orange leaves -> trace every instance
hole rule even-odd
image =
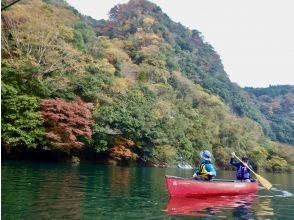
[[[126,139],[120,136],[116,136],[115,138],[114,136],[114,147],[113,147],[109,150],[109,154],[113,159],[118,160],[126,159],[127,160],[134,159],[138,156],[132,152],[130,148],[133,146],[134,146],[134,142],[131,140]]]
[[[91,127],[93,123],[91,112],[90,113],[91,106],[85,103],[79,98],[71,102],[67,102],[61,99],[46,99],[42,100],[41,108],[41,112],[45,122],[46,134],[47,138],[54,147],[59,148],[80,148],[84,146],[84,142],[78,141],[78,137],[90,138],[92,134]]]
[[[116,146],[110,149],[110,156],[115,159],[117,160],[121,160],[122,158],[127,159],[131,159],[132,157],[132,153],[129,149],[124,146],[120,145],[119,145],[117,146]]]

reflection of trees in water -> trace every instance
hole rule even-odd
[[[278,184],[274,184],[274,188],[275,187],[283,186],[285,188],[289,188],[293,186],[294,184],[294,179],[290,174],[290,177],[288,173],[262,173],[260,174],[271,182],[274,183],[280,183]]]
[[[153,168],[145,167],[141,168],[133,167],[119,167],[109,166],[108,171],[109,187],[110,195],[115,196],[141,196],[144,198],[152,198],[157,196],[160,190],[165,190],[164,179],[164,174],[160,172],[156,172],[157,170]],[[160,189],[159,186],[164,187]]]
[[[9,217],[13,216],[20,219],[25,215],[32,205],[34,199],[34,195],[29,188],[36,188],[32,185],[32,181],[34,178],[31,171],[27,166],[23,166],[20,164],[16,164],[15,167],[13,165],[7,166],[2,164],[1,169],[2,174],[1,185],[1,189],[2,193],[1,198],[1,219],[9,219]]]
[[[40,174],[39,180],[41,180],[39,185],[39,189],[36,194],[38,202],[34,208],[35,210],[39,210],[38,217],[37,219],[50,219],[57,216],[61,218],[76,219],[81,219],[82,214],[83,212],[82,207],[82,203],[84,199],[84,192],[81,190],[83,186],[80,181],[78,167],[69,167],[66,171],[66,173],[64,169],[58,170],[50,170],[39,172]],[[50,212],[46,211],[50,209]]]
[[[109,167],[108,172],[109,179],[110,195],[115,196],[125,195],[129,195],[129,188],[131,175],[130,170],[130,168],[120,167]]]
[[[274,214],[274,209],[272,208],[272,204],[271,204],[272,202],[270,198],[265,198],[267,199],[263,199],[258,202],[258,206],[257,206],[255,211],[257,216],[273,216]]]
[[[2,191],[6,192],[2,198],[2,212],[1,216],[3,219],[7,219],[6,212],[10,219],[31,219],[32,215],[35,219],[64,219],[81,219],[82,207],[81,205],[84,198],[84,194],[80,189],[82,187],[79,180],[79,174],[78,167],[67,167],[54,165],[53,169],[51,164],[31,164],[23,165],[23,163],[16,163],[11,165],[6,169],[2,167],[2,173],[5,177],[2,183]]]

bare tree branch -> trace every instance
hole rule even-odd
[[[7,5],[2,8],[1,7],[1,11],[5,10],[15,4],[21,0],[16,0]]]

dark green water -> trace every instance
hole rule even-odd
[[[270,193],[261,188],[256,196],[248,196],[244,201],[240,198],[220,198],[216,201],[208,200],[200,200],[194,201],[186,200],[182,201],[180,205],[174,206],[176,201],[169,201],[168,193],[165,186],[164,175],[175,175],[185,177],[191,177],[192,171],[188,170],[141,167],[126,167],[104,166],[92,164],[83,164],[77,165],[49,163],[39,163],[2,161],[1,174],[1,215],[2,219],[88,219],[196,219],[200,218],[209,219],[294,219],[294,175],[284,174],[261,174],[274,184],[274,191]],[[218,178],[234,178],[234,172],[218,171]],[[170,213],[166,210],[171,207]]]

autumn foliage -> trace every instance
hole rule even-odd
[[[212,152],[215,164],[221,168],[228,168],[229,151],[241,155],[248,155],[254,168],[278,172],[293,169],[294,119],[294,86],[274,86],[267,88],[242,88],[230,81],[218,54],[199,31],[190,29],[173,21],[156,5],[146,0],[131,0],[126,4],[121,4],[110,10],[109,20],[95,20],[88,16],[84,16],[63,0],[31,0],[19,2],[9,9],[2,12],[1,41],[1,142],[8,153],[28,151],[23,156],[36,152],[47,154],[47,146],[54,150],[51,155],[62,156],[64,152],[77,156],[83,156],[112,161],[144,161],[149,164],[164,166],[181,161],[195,163],[199,157],[199,151],[208,149]],[[89,112],[91,107],[83,101],[93,103],[93,111]],[[71,102],[66,100],[72,100],[77,96],[82,98]],[[272,140],[292,145],[280,145]],[[4,0],[2,6],[12,1]]]
[[[84,146],[84,143],[78,140],[78,138],[90,138],[92,134],[91,126],[93,125],[92,116],[90,110],[91,106],[89,104],[85,103],[79,98],[71,102],[67,102],[61,99],[46,99],[42,100],[41,107],[41,112],[45,122],[46,136],[51,143],[52,143],[53,147],[69,149],[74,148],[80,148]]]
[[[116,160],[120,160],[124,159],[128,160],[136,158],[136,154],[132,153],[131,149],[134,145],[134,142],[131,140],[124,138],[120,136],[115,136],[113,142],[114,140],[114,146],[108,150],[111,157],[112,158]]]

